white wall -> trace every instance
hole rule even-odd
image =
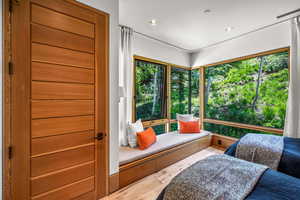
[[[259,31],[225,42],[218,45],[202,49],[198,52],[191,54],[191,66],[199,66],[239,57],[253,54],[274,49],[290,46],[290,30],[289,21],[284,23],[275,25]]]
[[[118,127],[116,126],[116,122],[119,116],[118,111],[118,76],[116,76],[119,72],[118,59],[119,33],[119,1],[117,0],[77,0],[97,9],[104,11],[110,14],[110,57],[109,61],[110,65],[109,67],[110,75],[109,77],[110,91],[109,101],[110,105],[109,111],[110,117],[110,141],[109,148],[110,174],[113,174],[119,171],[119,140]]]
[[[173,64],[185,66],[190,66],[189,54],[178,49],[162,43],[158,41],[151,39],[147,38],[144,36],[135,33],[134,35],[133,46],[133,53],[136,55],[145,57],[162,61],[167,62]]]

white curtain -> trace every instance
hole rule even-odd
[[[120,145],[126,146],[128,145],[127,134],[126,130],[128,122],[131,122],[132,114],[132,102],[133,94],[132,96],[133,86],[133,54],[132,50],[133,36],[133,31],[130,27],[121,27],[120,50],[120,73],[119,78],[120,82],[119,85],[125,93],[124,97],[120,97],[119,109],[120,115],[119,121],[120,129],[119,127],[120,135]]]
[[[300,138],[300,17],[291,20],[291,36],[292,34],[291,43],[291,58],[290,75],[289,92],[287,108],[286,117],[285,123],[284,136],[296,138]]]

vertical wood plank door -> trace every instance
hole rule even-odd
[[[108,163],[107,146],[108,140],[106,136],[108,128],[108,65],[107,61],[108,51],[108,15],[71,0],[25,0],[14,6],[14,13],[13,22],[18,32],[12,39],[16,41],[13,47],[19,56],[15,57],[16,68],[15,73],[21,74],[22,78],[15,77],[15,92],[11,97],[17,99],[12,105],[17,104],[12,115],[12,127],[19,127],[11,133],[12,143],[16,148],[12,162],[12,178],[11,200],[58,200],[85,199],[94,200],[106,195],[108,190]],[[20,35],[22,35],[24,41],[20,41]],[[15,116],[21,111],[21,116]],[[102,133],[102,138],[96,136]]]

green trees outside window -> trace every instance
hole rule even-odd
[[[166,66],[159,64],[149,62],[140,60],[135,60],[135,66],[136,74],[135,85],[136,119],[142,119],[143,121],[159,119],[163,119],[166,118],[166,74]]]
[[[289,56],[288,52],[283,52],[230,63],[206,68],[205,71],[205,118],[227,121],[273,128],[283,129],[284,125],[288,92],[289,69],[288,71]],[[234,130],[223,128],[222,134],[236,137],[243,134],[242,130],[238,135]],[[221,129],[208,124],[207,127],[215,132]]]
[[[199,117],[199,110],[200,106],[199,97],[199,70],[188,70],[180,68],[172,67],[171,70],[171,119],[176,119],[176,113],[183,114],[194,114],[194,115]]]
[[[204,123],[204,129],[212,132],[234,137],[239,138],[248,132],[259,133],[264,130],[266,134],[281,133],[284,126],[288,93],[289,69],[289,53],[287,49],[280,49],[270,52],[265,52],[258,56],[229,63],[212,66],[205,66],[200,69],[190,69],[169,64],[161,64],[144,60],[135,59],[135,118],[145,121],[164,119],[171,118],[164,123],[170,123],[167,127],[160,122],[152,124],[154,129],[158,134],[164,133],[166,127],[171,131],[177,130],[177,123],[172,119],[176,119],[176,113],[185,114],[194,114],[194,116],[201,118]],[[200,106],[200,100],[205,103]],[[199,115],[204,111],[204,116]],[[252,131],[244,128],[252,128]],[[229,124],[224,122],[233,122]]]

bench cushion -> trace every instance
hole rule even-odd
[[[145,150],[140,150],[137,148],[124,147],[120,147],[119,156],[119,164],[121,165],[129,163],[143,158],[148,156],[171,148],[180,145],[200,138],[206,136],[210,134],[210,132],[202,130],[200,133],[195,134],[179,134],[177,131],[163,134],[157,136],[157,142],[147,149]]]

